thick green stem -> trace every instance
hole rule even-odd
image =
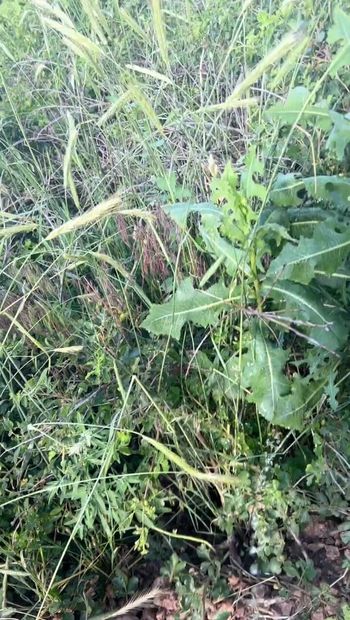
[[[261,294],[260,283],[257,270],[256,251],[255,245],[254,243],[250,255],[250,265],[253,277],[253,281],[256,298],[258,312],[262,312],[262,299]]]

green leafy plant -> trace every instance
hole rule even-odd
[[[321,200],[329,197],[331,187],[333,200],[339,185],[339,211],[323,212],[324,218],[311,224],[306,234],[299,231],[308,223],[301,210],[296,227],[286,205],[297,203],[289,188],[280,178],[270,193],[275,206],[266,217],[260,207],[267,196],[265,187],[253,179],[263,172],[262,163],[250,152],[240,181],[229,163],[221,177],[212,181],[213,201],[217,211],[201,214],[200,207],[187,205],[187,211],[199,213],[198,240],[213,262],[198,287],[188,278],[180,282],[166,303],[153,305],[142,326],[154,334],[171,336],[179,340],[183,326],[189,321],[196,326],[216,328],[228,320],[238,336],[235,342],[231,341],[217,352],[220,358],[226,360],[223,371],[226,383],[236,386],[235,397],[244,394],[247,401],[255,404],[259,413],[269,421],[290,428],[302,428],[306,422],[305,417],[323,397],[326,377],[338,367],[342,349],[347,341],[349,328],[345,307],[332,289],[333,280],[345,273],[346,261],[350,251],[350,235],[347,223],[342,221],[342,188],[347,182],[339,177],[332,177],[321,182],[319,194],[314,187],[311,194]],[[317,350],[321,347],[328,355],[321,371],[313,372],[307,360],[313,347]],[[217,281],[207,288],[207,280]],[[176,222],[178,206],[174,205]],[[172,217],[172,208],[167,207],[167,211]],[[309,186],[301,180],[300,187]],[[226,394],[232,395],[232,388]]]
[[[314,578],[319,567],[289,551],[312,512],[344,521],[350,496],[349,465],[348,311],[349,215],[349,20],[346,1],[333,6],[320,0],[221,2],[163,2],[143,3],[138,0],[0,0],[0,255],[0,617],[86,618],[115,610],[160,574],[170,581],[182,604],[178,617],[204,618],[205,596],[215,601],[231,596],[226,576],[236,570],[246,578],[285,573],[297,581]],[[348,519],[339,524],[340,538],[345,547],[349,536]]]

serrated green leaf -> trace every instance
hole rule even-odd
[[[347,146],[350,141],[350,122],[349,115],[343,115],[333,111],[329,112],[333,123],[333,127],[327,141],[326,146],[330,151],[335,152],[337,158],[340,162],[343,159],[346,146]]]
[[[303,179],[307,194],[319,201],[323,201],[328,202],[335,206],[346,210],[349,206],[350,188],[350,179],[342,176],[331,175],[333,176],[320,175],[315,177],[308,177]]]
[[[334,7],[333,20],[333,25],[329,30],[327,39],[329,44],[333,44],[339,42],[343,42],[331,64],[331,75],[334,76],[341,68],[350,64],[350,16],[345,13],[339,6]]]
[[[241,247],[245,247],[252,228],[251,224],[257,219],[257,215],[255,214],[243,192],[238,189],[238,176],[232,166],[231,162],[228,162],[221,177],[213,179],[211,186],[213,194],[213,201],[221,203],[222,219],[220,230],[223,236],[230,240],[233,244],[237,244]],[[252,186],[250,183],[250,190],[254,191]]]
[[[261,238],[268,241],[274,240],[278,248],[279,247],[283,239],[288,240],[294,243],[294,240],[288,232],[285,226],[273,221],[269,221],[259,227],[256,234],[257,238]],[[263,248],[263,251],[266,251],[266,248]]]
[[[181,229],[185,229],[186,227],[188,216],[192,213],[196,213],[200,215],[211,215],[217,219],[217,221],[220,221],[222,214],[221,210],[216,206],[209,202],[193,204],[191,203],[179,203],[181,202],[169,205],[165,205],[163,208],[166,213],[172,218]]]
[[[297,330],[306,335],[311,343],[323,347],[332,352],[339,350],[347,342],[348,334],[348,329],[345,312],[318,290],[309,286],[305,286],[287,281],[275,282],[266,280],[262,287],[263,294],[276,301],[283,312],[281,316],[282,322],[286,320],[286,329],[294,323]]]
[[[147,317],[141,324],[143,328],[156,335],[167,335],[179,340],[181,335],[181,330],[186,321],[190,321],[195,324],[204,327],[216,324],[218,320],[220,313],[229,300],[229,292],[223,283],[219,283],[215,284],[205,291],[194,289],[191,278],[187,278],[180,283],[175,293],[169,301],[163,304],[153,304]]]
[[[301,427],[302,418],[304,410],[305,394],[304,384],[300,380],[289,381],[285,373],[285,366],[289,356],[289,351],[275,346],[265,338],[261,331],[257,331],[247,353],[243,355],[241,363],[242,369],[241,381],[244,388],[249,389],[250,393],[246,400],[255,403],[260,414],[270,422],[288,428],[297,429]]]
[[[262,175],[264,172],[264,165],[262,161],[258,159],[255,145],[249,149],[249,150],[245,160],[245,166],[241,174],[241,189],[247,199],[256,198],[263,202],[266,198],[267,190],[262,184],[258,183],[255,179],[258,175]]]
[[[292,172],[287,174],[278,174],[277,178],[269,195],[269,199],[277,206],[281,207],[292,206],[297,206],[302,203],[303,199],[299,194],[301,192],[305,189],[304,179],[298,179]]]
[[[239,271],[243,271],[246,275],[250,275],[250,268],[247,259],[247,252],[235,246],[220,235],[216,227],[207,227],[207,218],[205,218],[205,222],[203,226],[201,226],[201,236],[205,243],[207,250],[217,258],[220,258],[225,266],[227,273],[232,276],[235,277]]]
[[[316,267],[330,275],[336,271],[342,264],[350,249],[350,230],[345,229],[345,232],[336,232],[333,220],[328,220],[317,225],[313,237],[309,238],[305,237],[301,237],[297,245],[293,245],[289,242],[284,246],[277,258],[272,261],[267,274],[271,279],[286,279],[303,284],[307,284],[313,279]]]
[[[228,200],[230,196],[231,197],[236,197],[238,190],[238,174],[234,170],[230,161],[228,161],[222,174],[218,177],[213,178],[211,182],[212,198],[215,202],[219,202],[224,199]]]
[[[309,102],[310,93],[307,88],[301,86],[297,86],[289,92],[287,99],[282,103],[278,103],[268,109],[267,114],[271,120],[277,120],[281,121],[283,125],[292,125],[295,123],[305,126],[309,123],[314,124],[317,119],[318,125],[325,129],[331,127],[331,122],[329,116],[329,112],[325,104],[321,105],[314,105]]]
[[[338,176],[334,175],[330,176],[322,175],[314,177],[307,177],[299,178],[292,173],[284,175],[279,174],[268,197],[274,205],[281,207],[297,207],[302,203],[305,197],[303,193],[320,201],[329,202],[335,207],[345,209],[349,208],[350,187],[350,179],[342,176]]]
[[[328,397],[328,401],[332,411],[336,411],[339,405],[337,398],[340,389],[337,385],[337,375],[334,370],[328,374],[328,381],[324,391],[325,395]]]

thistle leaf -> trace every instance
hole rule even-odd
[[[287,99],[283,103],[278,103],[271,107],[267,112],[268,117],[273,121],[277,120],[281,121],[283,125],[292,125],[295,123],[305,126],[310,123],[315,124],[316,120],[318,125],[323,129],[330,128],[331,122],[328,109],[322,105],[314,105],[309,101],[310,95],[308,89],[302,86],[297,86],[289,92]]]
[[[330,116],[333,122],[333,127],[327,141],[326,146],[329,150],[335,153],[338,160],[340,161],[343,159],[346,146],[347,146],[350,141],[350,120],[349,115],[343,115],[338,113],[334,111],[330,111]]]
[[[272,262],[268,271],[268,277],[274,279],[278,278],[291,280],[298,283],[307,284],[313,279],[316,267],[330,275],[336,271],[343,263],[350,250],[350,231],[346,229],[344,232],[337,232],[333,220],[328,220],[319,224],[315,230],[313,237],[309,238],[305,237],[301,237],[297,245],[292,245],[290,242],[285,245],[279,255]]]
[[[182,328],[186,321],[190,321],[199,326],[206,327],[217,323],[220,313],[225,305],[230,301],[229,292],[223,283],[215,284],[205,291],[194,289],[191,278],[187,278],[180,283],[180,285],[170,300],[163,304],[153,304],[147,317],[141,324],[143,328],[154,334],[171,336],[179,341]]]
[[[163,207],[165,212],[172,218],[181,229],[186,229],[187,220],[188,216],[192,213],[196,213],[200,215],[213,215],[219,221],[222,217],[222,213],[218,207],[213,204],[209,202],[193,204],[191,203],[178,202],[171,205],[167,205]]]
[[[255,403],[260,414],[270,422],[288,428],[300,429],[304,410],[303,395],[303,384],[298,381],[290,381],[284,371],[286,363],[289,357],[289,351],[275,346],[265,338],[260,330],[254,336],[248,352],[242,356],[242,386],[250,390],[250,395],[246,398],[250,402]]]
[[[331,203],[334,207],[342,209],[348,209],[350,192],[350,179],[340,176],[335,175],[331,176],[322,175],[314,177],[297,178],[292,172],[285,175],[279,174],[269,195],[271,202],[277,206],[281,207],[298,206],[304,201],[305,194],[316,199],[318,202],[322,201]],[[334,146],[337,143],[333,142]]]
[[[333,20],[334,22],[328,33],[328,43],[331,44],[342,42],[337,53],[331,64],[331,75],[334,76],[341,68],[350,64],[350,17],[338,6],[334,7]]]
[[[286,321],[286,328],[289,328],[294,322],[299,332],[304,333],[311,343],[324,348],[332,352],[339,350],[347,342],[348,334],[348,328],[346,324],[346,314],[333,300],[329,299],[316,288],[286,281],[276,283],[266,280],[262,288],[263,292],[267,294],[269,298],[275,300],[283,311],[282,319]]]

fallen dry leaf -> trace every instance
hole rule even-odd
[[[179,605],[176,593],[172,591],[169,591],[165,593],[158,596],[156,602],[158,606],[167,612],[174,612],[178,611]]]
[[[325,620],[325,616],[323,611],[324,610],[320,609],[312,613],[311,616],[311,620]]]
[[[142,613],[141,620],[156,620],[156,611],[152,609],[144,609]]]
[[[339,548],[333,545],[326,545],[325,548],[326,555],[328,560],[334,561],[338,559],[340,557],[340,553]]]
[[[292,612],[294,607],[294,603],[290,601],[285,600],[281,600],[278,604],[278,607],[279,615],[282,616],[288,617],[292,615]]]
[[[323,542],[319,542],[317,543],[308,543],[307,546],[307,550],[312,552],[315,553],[324,549],[324,544]]]
[[[221,614],[225,612],[232,614],[233,610],[233,606],[232,602],[228,601],[222,601],[221,603],[214,605],[212,605],[210,611],[209,610],[206,605],[206,616],[207,620],[214,620]],[[230,615],[230,618],[234,617]]]
[[[223,602],[216,606],[217,613],[230,612],[232,612],[233,607],[232,602],[228,601],[223,601]]]
[[[328,523],[318,521],[315,519],[302,531],[303,538],[319,540],[317,539],[328,538],[330,530]]]
[[[234,575],[230,575],[227,580],[230,587],[234,590],[236,590],[244,588],[246,585],[240,578]]]

